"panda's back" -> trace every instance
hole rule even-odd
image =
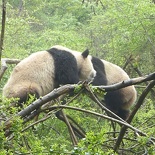
[[[43,95],[47,93],[52,89],[53,89],[54,71],[54,64],[53,59],[50,54],[46,51],[41,51],[32,54],[28,57],[24,59],[19,63],[15,67],[7,83],[4,87],[3,90],[3,91],[5,95],[5,91],[10,91],[11,94],[12,93],[11,91],[15,92],[19,92],[21,87],[21,89],[22,89],[35,86],[38,90],[42,96]],[[9,92],[6,92],[7,95]],[[37,88],[37,86],[41,86],[39,87]],[[46,68],[46,72],[45,70]]]
[[[45,73],[48,73],[48,77],[49,76],[51,77],[54,73],[54,66],[53,59],[48,52],[44,51],[40,51],[32,54],[28,57],[24,59],[18,64],[17,65],[14,69],[12,75],[16,79],[23,81],[29,80],[35,82],[39,82],[42,78],[45,79]],[[46,72],[44,71],[45,69],[47,70]],[[53,69],[50,68],[53,67]],[[53,73],[50,72],[53,71]],[[49,73],[48,71],[49,69]],[[41,74],[42,73],[44,74]]]
[[[108,83],[109,84],[111,84],[123,81],[124,80],[128,80],[129,78],[129,77],[125,71],[120,67],[116,65],[105,60],[101,59],[102,63],[103,61],[105,71],[103,72],[105,72]]]

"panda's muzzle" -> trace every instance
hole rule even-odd
[[[96,71],[94,70],[90,75],[88,79],[89,82],[94,80],[94,79],[96,75]]]

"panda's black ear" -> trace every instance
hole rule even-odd
[[[87,57],[89,54],[89,50],[87,48],[82,54],[83,58],[87,58]]]

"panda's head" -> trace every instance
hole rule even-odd
[[[87,81],[92,81],[96,75],[96,71],[94,69],[93,65],[91,61],[91,56],[89,54],[89,50],[87,49],[82,53],[79,54],[81,55],[76,57],[79,70],[79,77],[80,81],[89,80]]]

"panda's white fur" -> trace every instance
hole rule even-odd
[[[84,53],[73,51],[65,47],[57,45],[58,46],[53,46],[50,50],[44,51],[40,51],[32,54],[28,57],[24,59],[14,68],[12,73],[8,81],[4,87],[3,90],[3,96],[9,98],[19,98],[19,104],[26,101],[28,97],[29,94],[34,95],[37,97],[43,96],[62,84],[76,83],[80,80],[91,80],[95,77],[96,73],[96,72],[93,67],[90,56],[88,56],[89,52],[87,51],[82,52]]]
[[[50,54],[46,51],[39,51],[41,52],[34,53],[32,54],[28,57],[24,59],[18,64],[15,67],[8,81],[4,87],[3,90],[3,95],[6,97],[20,97],[18,98],[23,97],[20,95],[26,95],[21,93],[27,93],[32,90],[34,90],[41,96],[46,94],[51,91],[50,90],[54,89],[54,61]]]
[[[129,114],[129,110],[136,100],[136,98],[137,94],[134,86],[130,86],[114,91],[107,92],[105,96],[104,97],[104,101],[107,107],[119,116],[124,119],[128,119],[127,118]],[[92,57],[92,61],[94,68],[96,71],[97,72],[93,82],[92,84],[95,85],[109,85],[117,83],[125,80],[129,80],[130,79],[126,72],[123,69],[116,65],[107,61],[101,59],[95,58],[97,57]]]

